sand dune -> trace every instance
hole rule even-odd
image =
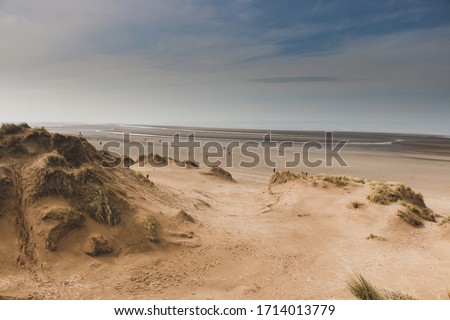
[[[140,165],[139,161],[129,168],[109,168],[98,165],[107,156],[97,151],[83,139],[55,134],[22,126],[0,134],[0,297],[30,299],[337,299],[353,298],[345,283],[355,271],[361,273],[379,286],[408,294],[421,299],[447,299],[450,257],[450,226],[446,212],[433,211],[426,198],[401,183],[381,183],[366,179],[327,175],[304,175],[292,172],[279,172],[262,179],[255,179],[240,171],[228,173],[219,169],[197,168],[187,169],[172,162],[166,166]],[[151,160],[171,161],[152,155]]]

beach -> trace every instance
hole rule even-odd
[[[56,251],[44,250],[36,234],[37,262],[22,268],[16,267],[13,230],[7,223],[2,224],[4,238],[1,246],[0,295],[21,299],[349,299],[353,297],[345,282],[356,273],[361,274],[380,287],[407,293],[421,299],[448,299],[447,290],[450,284],[450,250],[450,224],[440,224],[450,213],[450,138],[441,136],[380,133],[334,132],[334,141],[350,140],[340,153],[348,166],[331,165],[311,168],[302,163],[294,168],[285,168],[285,158],[289,159],[308,141],[325,142],[325,133],[273,129],[271,139],[276,143],[291,141],[296,143],[280,158],[277,147],[270,151],[277,164],[273,167],[261,163],[249,168],[236,165],[247,158],[237,148],[233,149],[233,164],[220,166],[232,176],[210,170],[201,161],[204,157],[202,148],[196,148],[194,156],[200,168],[177,165],[169,160],[165,166],[153,166],[142,161],[135,163],[110,180],[111,187],[120,188],[133,209],[132,213],[124,213],[118,226],[106,226],[87,219],[83,229],[75,230],[59,241]],[[151,141],[157,149],[179,132],[182,139],[194,132],[201,145],[211,140],[218,141],[228,153],[227,144],[231,142],[262,141],[266,130],[212,128],[109,125],[62,125],[46,124],[47,131],[83,137],[99,151],[110,141],[122,142],[124,132],[130,133],[130,142],[137,141],[146,147]],[[397,202],[387,205],[372,202],[367,199],[376,186],[387,183],[408,185],[414,192],[422,194],[427,207],[438,217],[435,223],[424,219],[422,228],[415,228],[398,217],[397,212],[407,206]],[[104,255],[95,256],[84,254],[83,240],[91,233],[101,233],[111,244],[111,251]],[[139,225],[150,212],[156,221],[153,235],[139,238],[144,231]],[[311,149],[312,159],[324,159],[324,150]],[[340,185],[327,176],[347,176]],[[130,158],[138,162],[137,148],[131,148]],[[51,198],[46,206],[53,206],[61,200]],[[180,161],[188,160],[187,152],[181,151]],[[254,150],[263,160],[263,150],[259,147]],[[274,171],[282,178],[282,183],[274,179]],[[151,187],[142,182],[142,177],[152,182]],[[357,208],[351,206],[355,202],[362,204]],[[139,176],[135,179],[128,170]],[[13,220],[4,215],[0,219]]]

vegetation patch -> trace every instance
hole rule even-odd
[[[347,282],[347,286],[350,291],[357,299],[364,300],[418,300],[414,296],[396,291],[380,288],[375,286],[360,274],[356,274],[354,277],[350,278]]]
[[[363,203],[358,201],[354,201],[350,203],[350,207],[354,209],[358,209],[363,207],[366,205]]]
[[[449,216],[445,218],[439,223],[440,226],[450,223],[450,216]]]
[[[275,185],[283,184],[288,182],[297,180],[302,179],[303,175],[290,172],[291,171],[285,171],[281,172],[277,172],[272,175],[270,179],[269,184],[270,186]]]
[[[48,168],[44,168],[38,172],[35,179],[34,194],[35,197],[55,196],[62,196],[69,199],[75,197],[75,191],[72,176],[64,171],[60,169]]]
[[[160,226],[158,222],[154,216],[149,214],[146,218],[144,225],[146,231],[146,235],[147,239],[153,242],[159,242],[160,240],[159,234]]]
[[[91,256],[98,256],[111,253],[113,250],[112,246],[109,243],[101,234],[91,234],[87,242],[85,253]]]
[[[55,152],[48,155],[45,159],[46,165],[50,167],[64,167],[68,166],[68,165],[65,158],[61,155],[59,153]]]
[[[386,238],[372,234],[370,234],[366,239],[370,240],[372,239],[382,241],[386,241]]]
[[[402,200],[408,203],[418,206],[422,207],[426,207],[423,197],[420,193],[416,193],[409,187],[407,187],[402,184],[396,186],[392,186],[385,184],[376,184],[373,192],[367,196],[367,199],[375,203],[384,205],[388,205],[397,201]]]
[[[26,129],[30,129],[30,126],[26,123],[23,123],[19,124],[3,124],[0,128],[0,133],[6,135],[18,133]]]
[[[324,175],[326,176],[321,176],[321,180],[328,182],[335,185],[340,188],[348,185],[352,181],[349,177],[345,176],[340,176]]]
[[[424,225],[420,217],[410,211],[405,211],[399,210],[397,215],[403,220],[412,226],[418,228],[423,226]]]
[[[129,210],[129,206],[127,202],[121,198],[118,194],[111,190],[104,188],[99,188],[88,196],[86,200],[87,204],[86,206],[86,210],[91,218],[100,223],[105,224],[109,226],[113,226],[118,224],[121,220],[120,214],[124,211]]]

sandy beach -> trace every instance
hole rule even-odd
[[[56,167],[73,178],[83,174],[83,197],[48,194],[36,202],[27,199],[28,190],[34,190],[32,182],[23,182],[24,222],[20,232],[11,201],[3,198],[0,220],[0,297],[16,299],[353,299],[345,283],[356,271],[380,287],[406,293],[421,299],[448,299],[447,290],[450,285],[450,223],[442,223],[450,214],[450,140],[442,136],[337,132],[334,138],[351,140],[341,153],[349,166],[308,168],[303,165],[290,170],[295,175],[287,177],[281,159],[277,160],[275,177],[272,168],[261,164],[253,168],[223,167],[226,171],[215,172],[201,164],[199,168],[178,165],[168,160],[167,166],[153,166],[147,163],[136,163],[129,168],[111,169],[91,166],[100,154],[83,142],[76,150],[77,154],[86,153],[86,159],[71,158],[80,134],[99,151],[109,141],[120,141],[122,132],[131,132],[131,141],[154,142],[156,147],[178,131],[184,136],[193,131],[202,143],[212,139],[224,144],[233,140],[260,140],[265,131],[227,129],[158,127],[142,128],[113,125],[45,125],[50,133],[30,134],[34,129],[24,129],[17,136],[28,153],[27,157],[9,157],[8,148],[2,149],[2,166],[23,166],[22,181],[33,181],[34,173],[47,170],[49,153],[63,155],[68,167]],[[423,226],[417,229],[399,218],[398,211],[410,206],[399,201],[385,206],[367,199],[376,187],[387,182],[401,183],[422,194],[427,208],[436,216],[435,222],[423,220]],[[101,187],[110,198],[105,198],[108,220],[118,205],[121,209],[117,223],[108,223],[91,214],[77,221],[51,220],[54,212],[87,200],[92,185],[95,195]],[[324,139],[321,132],[274,131],[273,140],[301,142]],[[56,144],[55,132],[73,135],[70,149]],[[319,174],[352,177],[341,185]],[[87,182],[84,169],[103,183]],[[234,161],[243,160],[238,150],[233,150]],[[196,151],[195,159],[202,159],[201,149]],[[129,205],[119,206],[118,198],[125,200]],[[323,156],[319,150],[312,154],[318,158]],[[5,135],[4,146],[12,138]],[[94,242],[101,245],[92,252]],[[62,234],[54,232],[70,227]],[[351,203],[359,203],[356,209]],[[55,242],[49,247],[49,239]]]

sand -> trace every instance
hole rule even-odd
[[[269,186],[272,169],[262,165],[255,168],[223,168],[232,174],[233,180],[206,174],[207,168],[185,168],[172,163],[164,167],[140,166],[136,164],[130,168],[142,178],[148,174],[151,183],[138,182],[126,169],[114,174],[114,187],[126,192],[132,210],[121,215],[123,220],[117,227],[101,224],[87,217],[84,226],[61,239],[55,251],[47,251],[38,233],[34,238],[40,253],[35,261],[20,267],[17,263],[17,231],[11,215],[0,215],[0,296],[19,298],[54,299],[353,299],[345,282],[356,270],[378,286],[408,293],[422,299],[448,299],[447,290],[450,285],[450,224],[441,225],[426,221],[423,228],[414,228],[399,218],[396,212],[403,207],[397,203],[386,206],[372,203],[365,198],[373,190],[370,184],[352,184],[340,188],[331,183],[319,181],[315,184],[301,179]],[[445,139],[441,137],[408,136],[409,143],[382,145],[355,145],[345,150],[346,168],[298,168],[297,172],[308,171],[309,176],[321,173],[359,177],[382,181],[400,181],[423,194],[427,206],[443,218],[450,215],[450,159]],[[50,130],[75,134],[82,131],[84,137],[98,149],[107,140],[117,139],[116,135],[106,133],[108,126],[54,127]],[[109,240],[114,250],[110,253],[94,256],[86,254],[85,240],[97,232]],[[360,134],[359,141],[391,139],[385,135]],[[355,200],[364,205],[356,210],[349,205]],[[145,137],[158,143],[165,136]],[[230,132],[212,133],[224,139]],[[58,204],[58,199],[49,199],[48,206]],[[161,134],[161,128],[150,134]]]

